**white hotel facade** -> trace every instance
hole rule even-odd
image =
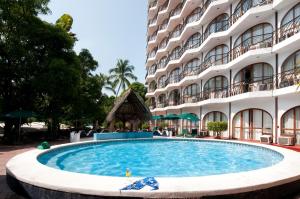
[[[300,95],[298,85],[300,81],[300,0],[154,0],[149,0],[147,54],[146,67],[147,71],[146,82],[148,86],[147,97],[150,101],[150,110],[155,117],[173,114],[178,115],[189,112],[199,118],[198,123],[179,119],[170,121],[170,124],[175,126],[178,133],[184,129],[206,130],[207,121],[227,121],[228,129],[222,136],[230,139],[259,140],[261,135],[270,135],[276,144],[280,138],[287,138],[300,146]],[[152,120],[152,126],[158,125],[159,120]]]

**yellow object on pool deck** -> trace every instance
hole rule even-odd
[[[131,173],[129,169],[126,169],[126,175],[125,173],[126,177],[131,177]]]

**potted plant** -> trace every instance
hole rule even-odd
[[[213,131],[215,136],[215,134],[217,135],[216,138],[219,139],[221,138],[221,133],[226,130],[227,130],[228,126],[227,122],[222,121],[219,121],[215,122],[208,122],[207,127],[209,131]]]

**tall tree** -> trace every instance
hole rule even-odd
[[[117,62],[116,67],[109,70],[109,71],[111,74],[110,78],[111,78],[114,85],[118,85],[118,89],[117,90],[116,95],[117,97],[121,88],[121,86],[124,91],[130,84],[130,80],[137,80],[137,77],[133,74],[134,68],[134,66],[130,65],[128,60],[124,60],[120,59]]]
[[[145,100],[146,100],[145,96],[147,92],[147,89],[144,84],[143,84],[139,82],[134,82],[128,86],[132,89],[137,93]]]
[[[42,114],[51,121],[53,132],[57,132],[58,123],[60,118],[64,115],[66,106],[68,106],[76,96],[79,87],[78,76],[80,72],[79,62],[76,54],[73,50],[74,40],[67,31],[53,25],[40,20],[37,15],[40,13],[46,14],[49,10],[47,6],[49,0],[30,0],[26,1],[12,0],[0,0],[0,67],[0,98],[2,98],[2,113],[6,113],[20,109],[25,110],[33,110]],[[5,137],[11,142],[16,129],[18,123],[15,119],[5,118]]]

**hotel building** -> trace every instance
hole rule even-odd
[[[186,129],[191,132],[194,128],[198,133],[207,129],[207,122],[212,121],[226,121],[228,125],[227,131],[223,133],[223,137],[232,139],[253,140],[260,140],[261,136],[267,135],[276,143],[282,139],[291,144],[300,145],[300,90],[299,86],[300,80],[300,0],[149,0],[147,40],[146,81],[148,88],[147,97],[150,102],[150,109],[155,120],[150,121],[152,126],[158,126],[161,121],[160,117],[172,118],[168,122],[179,133]],[[176,118],[184,113],[199,119],[180,119]]]

